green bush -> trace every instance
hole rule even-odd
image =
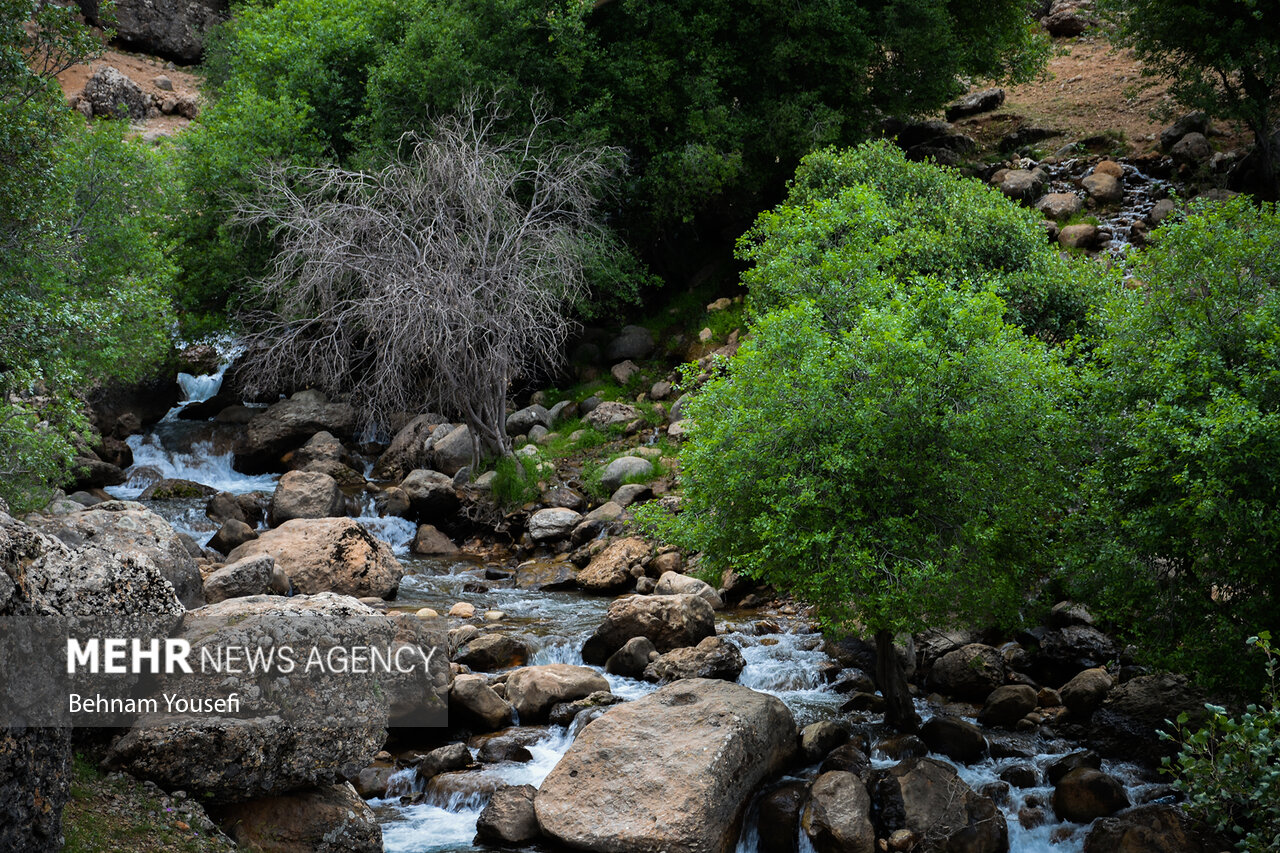
[[[1277,682],[1277,655],[1270,645],[1270,633],[1262,632],[1246,641],[1265,655],[1267,680],[1261,704],[1251,704],[1236,718],[1221,706],[1205,705],[1211,716],[1203,727],[1193,732],[1185,731],[1188,716],[1183,712],[1177,720],[1181,751],[1173,758],[1164,758],[1165,771],[1175,776],[1175,786],[1187,797],[1186,808],[1213,829],[1237,840],[1236,848],[1247,853],[1273,853],[1280,848],[1280,686]]]
[[[1092,596],[1121,624],[1129,626],[1145,651],[1164,667],[1199,673],[1204,681],[1223,690],[1250,691],[1258,684],[1258,667],[1235,653],[1254,626],[1273,623],[1280,601],[1280,574],[1273,569],[1280,544],[1280,388],[1280,217],[1271,206],[1256,207],[1243,198],[1221,205],[1195,205],[1186,216],[1154,232],[1154,245],[1132,262],[1133,287],[1116,292],[1099,313],[1100,335],[1094,350],[1097,372],[1091,399],[1097,457],[1088,470],[1082,508],[1071,516],[1082,551],[1073,576],[1077,595]]]
[[[989,287],[1006,303],[1006,319],[1051,342],[1064,341],[1085,330],[1088,313],[1104,292],[1105,273],[1097,265],[1065,262],[1047,243],[1041,217],[1004,197],[1000,192],[951,170],[908,161],[900,150],[884,141],[845,150],[826,149],[803,159],[784,204],[762,215],[739,243],[739,257],[754,264],[742,279],[750,289],[751,310],[760,314],[810,298],[836,327],[868,305],[883,300],[895,283],[904,284],[918,276],[935,276],[977,290]]]

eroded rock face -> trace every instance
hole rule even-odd
[[[638,700],[614,706],[589,725],[543,783],[534,800],[538,820],[546,835],[576,849],[625,853],[720,853],[732,849],[737,820],[758,782],[783,768],[795,751],[795,724],[788,709],[778,699],[724,681],[693,679],[672,684]]]
[[[196,564],[177,533],[168,522],[139,503],[124,501],[108,501],[81,512],[54,517],[33,517],[33,524],[40,530],[61,540],[73,548],[91,544],[109,553],[139,555],[147,557],[171,585],[179,600],[189,609],[203,605],[203,582]]]
[[[970,853],[1003,853],[1008,850],[1008,829],[1003,815],[990,799],[977,794],[960,778],[952,766],[932,758],[910,758],[877,776],[873,791],[877,807],[880,834],[886,837],[896,830],[907,829],[923,841],[912,849],[921,853],[941,853],[955,851]]]
[[[225,806],[217,811],[217,817],[239,847],[264,853],[381,853],[383,846],[381,829],[372,810],[348,782],[337,785],[317,788]]]
[[[276,649],[288,646],[301,658],[290,673],[279,667],[269,676],[196,671],[161,683],[156,695],[170,689],[189,699],[222,699],[237,693],[239,708],[224,715],[166,716],[160,702],[161,715],[144,718],[110,748],[108,763],[170,790],[183,789],[211,803],[235,802],[285,793],[302,787],[328,785],[354,776],[371,761],[384,742],[390,699],[375,673],[309,674],[304,667],[311,648],[390,646],[396,632],[391,620],[349,597],[327,593],[313,596],[258,596],[231,599],[189,612],[177,636],[190,642],[192,659],[227,648]]]
[[[631,638],[642,636],[651,640],[657,651],[663,653],[679,648],[695,645],[707,637],[715,635],[714,612],[706,600],[694,595],[641,596],[633,595],[615,600],[610,606],[604,622],[585,643],[582,654],[587,663],[602,665]]]
[[[295,519],[262,534],[258,538],[237,547],[226,557],[229,563],[264,554],[272,556],[291,581],[295,590],[302,594],[334,592],[355,597],[388,597],[394,594],[403,575],[403,569],[386,543],[373,537],[361,524],[351,518],[328,518],[324,519]]]
[[[578,573],[577,579],[580,586],[588,591],[603,593],[617,590],[634,582],[635,574],[652,555],[652,547],[642,539],[635,537],[627,537],[610,543],[606,548],[594,557],[585,569]]]

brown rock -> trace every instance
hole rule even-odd
[[[1003,815],[991,800],[976,793],[959,777],[952,766],[932,758],[910,758],[884,772],[875,783],[873,793],[883,831],[907,829],[923,841],[914,850],[921,853],[1002,853],[1008,850],[1008,829]]]
[[[349,783],[334,786],[307,790],[225,806],[216,811],[216,815],[238,846],[264,853],[381,853],[383,846],[381,829],[372,810]]]
[[[504,845],[517,845],[526,844],[541,835],[534,808],[535,789],[532,785],[507,786],[495,791],[489,803],[481,813],[477,821],[476,843]]]
[[[418,529],[412,547],[414,553],[425,555],[452,555],[457,553],[459,549],[448,537],[431,524],[421,524]]]
[[[272,497],[270,508],[271,523],[274,527],[295,519],[310,519],[345,516],[345,499],[337,482],[330,476],[321,472],[291,471],[282,476]]]
[[[1061,701],[1072,713],[1087,716],[1101,706],[1112,686],[1113,680],[1104,668],[1099,667],[1085,670],[1074,677],[1059,690]]]
[[[650,545],[643,540],[635,537],[629,537],[612,542],[599,554],[594,557],[585,569],[578,574],[577,579],[580,586],[588,591],[604,593],[617,590],[633,583],[632,569],[650,558],[652,550]]]
[[[691,595],[645,596],[633,595],[617,599],[610,606],[604,622],[584,644],[582,655],[587,663],[601,665],[630,638],[643,636],[649,638],[660,653],[693,645],[715,634],[714,611],[702,597]]]
[[[387,597],[395,593],[404,571],[393,555],[388,544],[375,538],[356,521],[349,518],[299,519],[290,521],[233,550],[226,558],[232,562],[262,554],[270,554],[289,577],[297,591],[304,594],[332,591],[356,597]]]
[[[1056,783],[1052,803],[1054,812],[1059,819],[1087,824],[1100,817],[1108,816],[1129,806],[1129,799],[1123,785],[1116,778],[1096,769],[1085,767],[1078,767],[1065,775]]]
[[[801,818],[801,825],[819,853],[872,853],[875,849],[875,835],[870,816],[871,801],[864,783],[856,776],[850,773],[835,771],[822,774],[814,782]]]
[[[609,683],[593,669],[563,663],[521,668],[510,674],[506,682],[506,693],[508,700],[516,711],[522,724],[539,721],[545,718],[553,705],[583,698],[596,691],[609,692]]]

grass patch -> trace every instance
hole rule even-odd
[[[78,753],[73,759],[70,798],[63,813],[64,853],[219,853],[234,850],[234,845],[220,835],[200,831],[193,823],[194,804],[159,798],[153,791],[127,776],[106,776]]]
[[[618,458],[637,455],[635,447],[629,447],[610,454],[593,467],[587,470],[583,478],[583,486],[589,495],[600,500],[608,500],[613,493],[602,484],[601,479],[607,466]],[[660,458],[648,459],[651,465],[650,473],[630,475],[622,479],[619,485],[650,483],[668,473]]]
[[[495,461],[495,476],[490,487],[490,493],[496,502],[508,509],[517,508],[538,499],[540,492],[538,488],[538,461],[527,457],[506,456]]]

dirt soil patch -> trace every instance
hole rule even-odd
[[[159,58],[107,48],[100,56],[90,62],[75,65],[58,76],[58,81],[68,99],[80,93],[95,71],[108,66],[114,67],[159,101],[168,95],[199,95],[201,79],[198,75]],[[156,117],[130,123],[132,127],[139,135],[150,133],[171,136],[190,125],[190,120],[177,115],[160,115]],[[167,77],[173,86],[172,90],[162,90],[155,82],[157,77]]]

